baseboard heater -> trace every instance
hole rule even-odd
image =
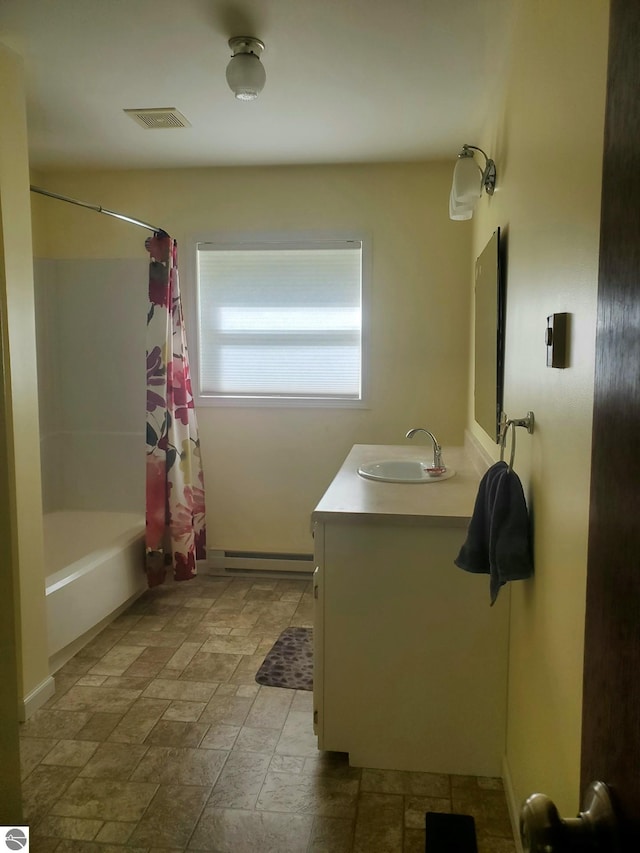
[[[314,569],[313,554],[227,550],[209,549],[208,554],[208,562],[211,569],[230,574],[234,573],[243,574],[254,571],[261,572],[275,572],[312,573]]]

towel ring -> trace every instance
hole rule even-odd
[[[504,420],[501,428],[500,451],[500,461],[504,461],[504,456],[506,445],[507,435],[510,426],[512,435],[511,440],[511,447],[509,465],[509,469],[513,470],[516,446],[516,427],[525,427],[528,433],[532,434],[534,430],[534,413],[529,410],[525,418],[509,419]]]

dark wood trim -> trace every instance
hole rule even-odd
[[[640,849],[640,2],[636,0],[611,0],[611,8],[603,170],[590,514],[586,616],[581,785],[583,790],[596,778],[610,785],[629,826],[628,849]]]

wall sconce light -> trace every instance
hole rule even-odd
[[[242,36],[230,38],[228,44],[232,51],[232,57],[226,69],[226,75],[227,83],[237,99],[246,101],[256,99],[263,88],[266,81],[266,75],[265,70],[260,60],[260,56],[265,47],[264,43],[257,38]]]
[[[471,219],[476,204],[481,195],[484,187],[488,195],[493,195],[496,181],[496,169],[494,161],[488,157],[483,150],[475,146],[465,144],[459,154],[454,171],[452,186],[449,202],[449,215],[452,220],[464,220]],[[483,170],[475,160],[473,151],[478,151],[485,157],[485,166]]]

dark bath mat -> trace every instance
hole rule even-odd
[[[257,683],[267,686],[313,691],[313,633],[311,628],[290,627],[284,630],[264,660],[255,677]]]
[[[425,816],[425,853],[477,853],[475,826],[474,818],[470,815],[427,812]]]

